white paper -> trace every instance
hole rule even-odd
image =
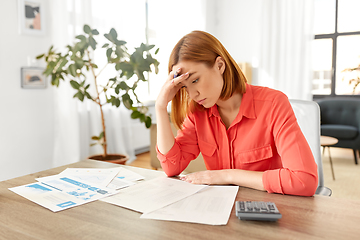
[[[128,187],[132,185],[134,185],[137,183],[130,181],[129,181],[119,178],[114,178],[107,186],[108,188],[117,190],[123,188]]]
[[[122,167],[120,167],[120,169],[116,177],[117,178],[123,180],[130,181],[135,182],[133,181],[143,180],[144,178],[143,176],[132,171],[124,168]]]
[[[149,212],[159,209],[175,202],[185,198],[207,187],[207,185],[196,185],[192,184],[176,179],[165,177],[159,177],[154,179],[140,183],[136,185],[120,190],[119,193],[113,196],[105,198],[100,201],[102,201],[114,204],[123,207],[131,209],[142,213]]]
[[[117,193],[114,190],[76,179],[77,178],[55,175],[42,180],[44,182],[38,182],[16,187],[8,189],[54,212],[60,211],[96,200]]]
[[[238,186],[210,186],[197,193],[177,202],[160,209],[148,213],[144,213],[140,218],[176,221],[197,223],[215,225],[226,225],[228,221],[238,190]]]
[[[121,168],[122,167],[119,167],[115,168],[68,168],[56,175],[40,178],[35,179],[40,182],[45,181],[49,178],[53,178],[53,176],[67,176],[75,178],[79,180],[84,181],[102,186],[107,186],[115,177],[120,172]]]
[[[115,189],[119,189],[123,188],[136,184],[136,181],[144,179],[144,177],[139,174],[136,173],[127,169],[121,167],[119,170],[118,174],[116,176],[107,186],[108,188]]]

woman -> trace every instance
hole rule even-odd
[[[156,101],[157,133],[157,153],[163,169],[168,176],[178,175],[188,166],[189,162],[202,153],[207,170],[190,174],[181,178],[185,181],[196,184],[232,184],[275,193],[308,196],[312,196],[315,192],[318,184],[317,167],[310,148],[298,125],[290,103],[286,95],[278,91],[263,87],[248,85],[245,77],[236,63],[223,46],[214,36],[202,31],[193,31],[178,42],[171,53],[169,63],[169,76],[162,88]],[[172,133],[166,105],[172,100],[172,109],[171,116],[172,122],[180,129],[175,139]]]

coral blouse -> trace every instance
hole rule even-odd
[[[298,124],[292,108],[286,95],[279,91],[259,86],[246,85],[246,91],[243,95],[239,113],[227,130],[220,116],[216,105],[208,109],[196,111],[188,116],[183,123],[183,129],[179,130],[173,146],[168,153],[162,155],[157,148],[157,155],[165,172],[169,176],[178,175],[188,166],[189,162],[197,157],[200,151],[203,156],[205,164],[208,170],[232,169],[239,169],[264,172],[262,180],[265,189],[270,193],[276,193],[296,195],[311,196],[315,193],[318,184],[317,165],[314,160],[311,150]]]

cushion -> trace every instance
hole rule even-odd
[[[357,128],[352,126],[346,125],[325,124],[324,124],[322,125],[321,126],[321,135],[325,136],[329,136],[334,137],[338,139],[352,139],[356,138],[359,133]]]

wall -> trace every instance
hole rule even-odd
[[[237,62],[249,62],[253,67],[253,83],[256,83],[257,72],[256,74],[258,60],[261,32],[261,13],[262,9],[261,6],[262,0],[254,0],[250,1],[246,0],[224,0],[220,1],[216,0],[207,1],[207,9],[206,30],[219,39],[228,51]]]
[[[0,40],[0,68],[1,76],[0,80],[1,84],[0,91],[0,107],[2,115],[0,119],[0,180],[3,180],[46,169],[51,167],[53,147],[53,100],[52,95],[53,91],[53,87],[49,86],[45,89],[22,89],[20,85],[20,68],[28,65],[28,56],[33,58],[37,55],[46,51],[47,47],[51,45],[51,39],[49,35],[39,36],[20,35],[18,29],[18,12],[17,5],[18,1],[14,0],[2,0],[2,13],[0,16],[0,27],[1,31]]]

